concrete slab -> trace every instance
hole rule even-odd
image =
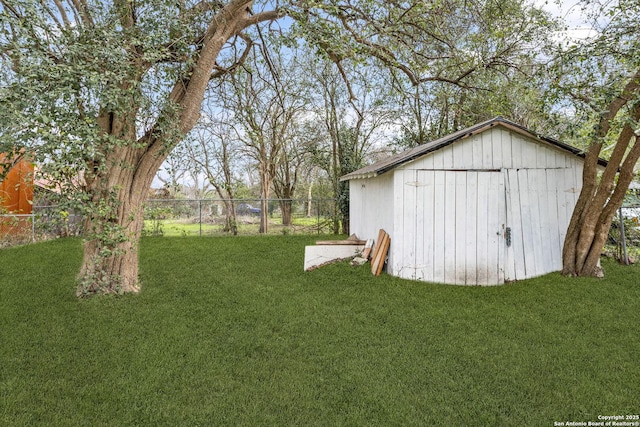
[[[345,259],[352,258],[362,253],[365,245],[318,245],[314,246],[305,246],[304,270],[307,271],[317,268],[323,265]]]

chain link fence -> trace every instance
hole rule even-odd
[[[65,211],[60,211],[54,206],[33,206],[33,214],[0,214],[0,247],[4,247],[30,243],[37,241],[60,237],[80,235],[81,230],[82,218],[78,215],[71,214]]]
[[[262,213],[261,200],[257,199],[230,200],[212,199],[195,200],[169,199],[147,200],[145,207],[143,236],[205,236],[229,234],[246,235],[260,234]],[[58,237],[81,235],[82,220],[81,216],[57,209],[56,206],[33,206],[33,215],[7,214],[0,215],[0,247],[22,244]],[[334,220],[335,201],[331,199],[311,200],[293,200],[271,199],[267,201],[266,230],[267,234],[317,234],[332,233],[340,227]]]
[[[257,199],[232,200],[210,199],[194,200],[170,199],[157,199],[146,202],[143,235],[152,236],[207,236],[228,234],[249,235],[259,234],[261,218],[261,201]],[[81,235],[82,218],[78,215],[59,210],[54,206],[34,206],[32,215],[0,214],[0,248],[58,237]],[[334,218],[335,201],[331,199],[311,200],[293,200],[269,199],[267,203],[267,234],[328,234],[340,229]],[[640,262],[640,204],[622,206],[612,224],[604,251],[606,255],[614,257],[624,263]],[[235,210],[235,222],[232,214]]]
[[[260,233],[262,217],[262,201],[258,199],[226,200],[220,199],[186,200],[169,200],[160,199],[147,201],[145,208],[145,225],[143,233],[147,235],[162,235],[166,236],[187,235],[197,235],[201,236],[227,234],[250,235]],[[304,199],[298,200],[268,199],[266,203],[266,223],[264,227],[268,234],[312,234],[330,233],[334,231],[335,203],[333,199],[308,200]]]
[[[622,263],[625,264],[640,262],[640,205],[625,205],[619,209],[617,217],[613,221],[610,229],[607,243],[605,247],[605,254],[614,257]]]
[[[34,215],[6,214],[2,214],[0,217],[0,247],[10,246],[27,243],[35,241],[35,234],[36,236]]]

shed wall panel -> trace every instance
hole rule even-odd
[[[483,170],[535,168],[544,168],[565,167],[582,161],[571,154],[563,151],[553,146],[515,133],[501,127],[491,129],[477,135],[456,142],[427,155],[398,167],[398,169],[454,169],[459,170],[470,169]]]
[[[391,234],[393,225],[393,207],[394,203],[393,182],[393,174],[389,173],[370,179],[359,179],[350,181],[350,232],[355,234],[362,239],[376,239],[379,228],[383,228]]]
[[[405,171],[401,174],[405,180],[404,191],[405,210],[396,226],[397,255],[393,260],[393,270],[399,277],[445,283],[474,285],[503,283],[504,279],[502,271],[502,258],[504,242],[500,233],[506,213],[503,180],[500,172],[418,170],[414,176]],[[470,211],[479,215],[469,215]],[[411,223],[411,218],[415,218],[415,223]]]
[[[395,217],[394,230],[400,229],[415,229],[419,215],[417,215],[418,203],[416,199],[417,195],[415,189],[417,185],[415,171],[398,171],[395,177],[399,184],[401,180],[404,185],[396,187],[396,194],[401,195],[401,202],[399,202]],[[413,260],[417,256],[415,255],[416,245],[412,240],[402,239],[395,233],[390,236],[393,247],[393,251],[394,255],[393,260],[389,260],[388,270],[390,270],[397,274],[404,269],[406,271],[402,274],[409,274],[409,278],[414,278],[413,271],[413,264],[405,262],[403,260]],[[397,260],[401,261],[399,265],[393,264]]]
[[[512,237],[506,260],[507,280],[519,280],[538,276],[562,269],[562,247],[571,215],[577,199],[576,187],[581,184],[575,179],[582,174],[576,174],[574,169],[560,168],[549,168],[547,169],[530,169],[510,170],[506,171],[507,199],[507,226],[511,228]]]
[[[505,242],[503,232],[506,220],[506,212],[505,187],[502,173],[490,173],[489,202],[488,229],[487,237],[488,239],[489,273],[488,284],[497,284],[504,283],[504,270]],[[498,248],[496,250],[491,248]]]
[[[432,271],[433,280],[437,282],[444,282],[444,274],[446,254],[445,253],[445,246],[446,238],[444,225],[446,214],[446,209],[444,201],[446,196],[446,190],[445,173],[434,171],[434,178],[435,186],[433,206],[434,214],[433,237],[434,235],[434,259],[433,264],[430,268]]]
[[[466,206],[469,199],[475,196],[471,194],[467,194],[467,176],[473,174],[473,172],[467,173],[463,172],[459,173],[452,173],[455,180],[456,195],[455,193],[455,205],[452,217],[455,218],[454,235],[455,251],[454,249],[455,259],[455,272],[451,275],[453,283],[466,284],[467,267],[471,267],[471,259],[468,266],[467,263],[466,241],[468,234],[475,230],[467,230],[467,218],[468,218]]]
[[[485,169],[491,169],[494,167],[493,160],[493,140],[496,133],[492,131],[488,131],[490,132],[485,132],[479,135],[481,140],[482,148],[482,154],[481,163],[478,168]],[[474,165],[470,167],[475,167]]]
[[[525,264],[525,248],[523,239],[518,237],[522,235],[522,213],[521,208],[520,195],[517,189],[517,170],[510,169],[505,172],[505,185],[507,209],[506,225],[511,229],[511,240],[505,257],[506,263],[505,270],[506,280],[511,281],[518,280],[526,277]]]
[[[496,132],[492,134],[492,157],[491,162],[492,168],[500,168],[504,167],[504,163],[503,154],[504,148],[502,147],[506,144],[502,137],[507,136],[502,132]]]
[[[465,248],[464,252],[465,266],[465,284],[477,284],[477,272],[478,264],[477,255],[480,250],[479,246],[484,243],[484,239],[480,239],[479,227],[479,223],[486,223],[486,217],[483,217],[478,214],[474,215],[469,213],[477,213],[477,209],[478,199],[485,196],[478,193],[478,177],[481,173],[473,171],[466,172],[466,199],[461,207],[464,214],[465,228],[464,232],[465,240]]]
[[[478,235],[488,235],[489,230],[490,206],[490,197],[486,197],[482,196],[489,193],[491,187],[490,174],[484,173],[477,173],[477,187],[478,195],[476,204]],[[476,246],[477,253],[476,254],[477,267],[476,276],[477,284],[484,285],[489,284],[490,270],[490,257],[489,250],[492,249],[488,239],[483,242],[479,242]],[[481,221],[480,218],[487,218],[487,221]]]
[[[435,211],[433,208],[435,200],[435,171],[427,171],[416,175],[418,181],[422,183],[421,187],[416,188],[417,198],[416,233],[416,238],[413,243],[415,247],[415,270],[414,274],[416,279],[430,281],[434,280],[433,272],[434,252],[434,224]]]

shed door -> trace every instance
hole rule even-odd
[[[507,207],[507,224],[511,230],[510,244],[506,251],[506,280],[519,280],[561,270],[562,266],[562,247],[571,215],[577,199],[575,170],[570,168],[510,169],[506,171],[505,180]]]
[[[464,171],[418,170],[415,174],[415,181],[405,180],[405,210],[402,225],[404,241],[403,257],[415,260],[413,265],[404,265],[398,274],[402,277],[437,282],[475,285],[480,284],[496,284],[505,282],[503,268],[505,247],[503,233],[506,215],[504,179],[500,171]]]

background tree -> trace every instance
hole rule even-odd
[[[239,155],[239,144],[229,123],[230,118],[224,118],[219,113],[215,115],[210,111],[204,115],[186,140],[181,145],[185,145],[185,151],[190,160],[200,167],[208,182],[214,189],[225,208],[225,221],[224,230],[237,235],[237,216],[235,202],[236,189],[238,180],[234,167]],[[205,109],[210,105],[205,103]]]
[[[185,150],[180,147],[176,147],[166,158],[162,165],[161,169],[156,173],[156,179],[163,183],[164,187],[168,192],[169,197],[173,198],[177,198],[182,191],[182,184],[185,178],[188,174],[189,164],[187,157],[185,155]]]
[[[293,169],[295,173],[289,172],[289,176],[295,177],[295,183],[286,184],[287,180],[279,177],[284,173],[284,169],[277,173],[275,189],[279,185],[278,181],[282,179],[283,185],[295,186],[297,198],[305,197],[306,203],[305,216],[310,217],[318,213],[318,209],[324,209],[322,205],[334,199],[334,193],[326,185],[328,175],[327,171],[318,166],[322,163],[318,157],[320,152],[319,148],[325,146],[327,139],[321,128],[317,123],[317,118],[312,111],[308,111],[303,119],[297,124],[292,147],[296,161]],[[306,68],[301,68],[301,72],[305,72]]]
[[[538,127],[547,118],[539,112],[540,90],[529,83],[537,68],[539,51],[550,43],[549,38],[560,25],[542,12],[522,2],[472,2],[468,5],[452,4],[448,6],[451,16],[446,25],[438,24],[430,33],[435,38],[423,41],[430,44],[432,50],[446,57],[442,62],[445,66],[432,76],[421,78],[419,86],[410,74],[403,73],[401,68],[388,68],[387,82],[392,88],[400,114],[398,144],[405,148],[423,144],[479,122],[501,115],[524,125]],[[426,64],[432,67],[443,66],[432,56]],[[471,27],[467,22],[475,22]]]
[[[282,216],[282,225],[291,227],[293,218],[293,201],[297,194],[298,185],[302,174],[309,172],[309,167],[310,163],[309,159],[310,145],[314,142],[307,139],[308,135],[301,131],[302,126],[299,118],[294,125],[289,131],[284,140],[284,146],[275,173],[273,184],[274,193],[278,199]]]
[[[319,121],[316,131],[320,136],[314,139],[320,143],[314,148],[314,162],[329,175],[335,198],[334,211],[334,232],[348,234],[348,183],[340,182],[340,177],[361,167],[365,164],[383,129],[392,124],[393,112],[386,103],[386,91],[374,67],[363,64],[356,65],[343,59],[339,65],[329,61],[318,62],[316,59],[309,64],[308,73],[313,79],[312,84],[317,97],[314,103],[316,107],[315,114]]]
[[[259,175],[261,210],[260,233],[268,232],[268,204],[274,179],[286,153],[286,148],[298,116],[305,110],[304,88],[297,81],[298,75],[291,71],[295,69],[295,55],[285,57],[281,51],[272,50],[268,41],[263,37],[260,44],[256,44],[249,55],[249,59],[235,74],[230,76],[219,94],[224,109],[234,111],[234,126],[237,137],[243,143],[245,154],[255,161]]]

